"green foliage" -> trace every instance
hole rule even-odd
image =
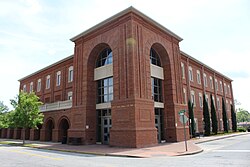
[[[195,137],[195,125],[194,116],[193,107],[193,103],[191,103],[190,99],[188,102],[189,119],[191,120],[190,129],[190,135],[193,137]]]
[[[3,104],[4,103],[0,101],[0,128],[8,128],[8,113],[7,110],[8,112],[8,107],[7,106]]]
[[[242,127],[238,127],[237,130],[240,132],[246,132],[246,128]]]
[[[8,107],[6,105],[5,106],[1,100],[0,103],[0,114],[4,114],[3,113],[8,111]]]
[[[250,113],[247,111],[243,109],[239,109],[239,110],[236,114],[237,121],[238,123],[241,122],[250,122]]]
[[[237,127],[236,114],[234,108],[234,107],[231,103],[231,115],[232,125],[232,129],[235,133],[237,131]]]
[[[212,95],[210,95],[211,103],[211,112],[212,126],[212,132],[215,134],[219,133],[218,132],[218,124],[216,112],[213,99],[212,100]]]
[[[228,133],[228,121],[227,116],[225,102],[223,97],[222,100],[222,110],[223,122],[224,132]]]
[[[25,128],[23,129],[30,128],[37,128],[38,123],[39,124],[42,124],[44,115],[41,113],[40,112],[39,107],[42,103],[39,101],[39,97],[36,96],[33,92],[31,93],[20,92],[20,93],[16,98],[15,100],[11,100],[11,103],[15,110],[12,117],[15,128],[16,127]],[[25,142],[23,138],[23,143]],[[25,134],[22,136],[25,137]]]
[[[208,104],[204,93],[203,96],[203,111],[204,125],[205,123],[204,130],[205,130],[204,134],[205,136],[209,136],[211,132],[210,125],[210,118]]]

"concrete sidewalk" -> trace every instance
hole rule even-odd
[[[107,145],[81,145],[77,146],[58,143],[49,142],[31,141],[27,141],[25,142],[30,145],[28,146],[41,149],[54,150],[69,152],[74,152],[78,153],[98,155],[107,156],[114,156],[131,157],[144,158],[164,156],[174,156],[189,155],[199,153],[203,151],[201,148],[196,145],[197,144],[225,138],[233,137],[241,135],[246,135],[250,133],[237,133],[235,134],[216,136],[205,137],[197,138],[187,141],[188,151],[186,151],[184,142],[168,143],[160,144],[156,146],[144,148],[129,148],[111,147]],[[22,143],[22,141],[20,140],[4,139],[0,139],[0,142],[6,141],[14,143]]]

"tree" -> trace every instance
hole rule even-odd
[[[234,108],[234,107],[231,103],[231,113],[232,125],[232,129],[235,133],[237,131],[237,127],[236,114]]]
[[[204,128],[205,132],[204,134],[205,136],[209,136],[211,132],[210,122],[210,118],[208,104],[204,93],[203,96],[203,112],[204,124],[205,124]]]
[[[227,117],[226,108],[224,100],[224,98],[222,98],[222,110],[223,122],[224,132],[228,133],[228,122]]]
[[[190,134],[193,138],[195,135],[195,125],[194,116],[193,107],[193,103],[191,103],[190,99],[188,102],[189,119],[191,120],[190,129]]]
[[[8,112],[8,107],[5,105],[4,104],[1,100],[0,103],[0,128],[7,128],[8,126],[8,119],[7,114],[8,116],[7,110]]]
[[[236,114],[237,121],[238,123],[241,122],[250,122],[250,113],[249,112],[245,110],[240,108],[238,112]]]
[[[33,92],[31,93],[20,92],[18,96],[17,96],[15,100],[11,100],[11,103],[15,110],[13,115],[13,119],[15,126],[15,127],[19,127],[25,129],[30,128],[37,128],[37,125],[42,123],[43,121],[43,114],[39,111],[39,107],[42,103],[39,101],[39,97],[36,96]],[[23,144],[25,144],[25,131],[24,129],[23,139]]]
[[[216,112],[213,99],[212,96],[213,95],[210,95],[211,103],[211,112],[212,126],[212,132],[215,134],[217,134],[218,130],[218,124]]]

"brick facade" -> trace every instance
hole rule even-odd
[[[94,79],[94,73],[98,56],[102,50],[108,47],[112,50],[113,58],[112,68],[113,70],[113,99],[111,102],[111,108],[112,125],[109,136],[110,138],[109,145],[113,146],[130,147],[143,147],[157,144],[157,130],[155,126],[154,100],[152,98],[150,51],[152,48],[158,53],[161,63],[161,68],[163,71],[162,91],[164,107],[162,109],[162,138],[168,142],[184,140],[183,131],[183,126],[179,120],[178,112],[183,109],[187,109],[187,100],[190,99],[191,91],[195,91],[196,105],[194,109],[198,124],[198,131],[203,131],[202,116],[202,109],[199,104],[199,93],[213,94],[215,101],[217,112],[220,120],[222,118],[221,109],[217,105],[217,97],[222,107],[222,97],[228,101],[228,105],[233,102],[233,98],[231,80],[200,62],[185,53],[180,51],[179,43],[182,39],[167,29],[152,20],[132,7],[123,11],[88,30],[71,39],[75,44],[74,55],[67,58],[26,77],[20,80],[20,91],[26,84],[26,91],[29,91],[30,83],[33,82],[33,89],[40,98],[43,103],[50,104],[54,103],[60,105],[59,102],[68,100],[68,92],[73,92],[72,101],[72,107],[64,109],[49,111],[44,112],[44,123],[38,131],[30,129],[30,139],[39,139],[43,141],[61,141],[66,134],[67,138],[76,137],[81,138],[82,144],[95,144],[97,140],[98,128],[96,106],[97,85]],[[74,70],[73,82],[68,82],[68,70],[71,65]],[[56,86],[56,73],[61,70],[61,82],[60,86]],[[189,82],[188,72],[189,66],[192,67],[194,80]],[[50,74],[50,89],[45,89],[46,77]],[[199,69],[201,76],[201,84],[198,84],[196,74]],[[204,86],[203,74],[207,74],[208,86]],[[37,82],[41,78],[41,91],[37,92]],[[13,133],[14,139],[21,131],[15,129]],[[184,67],[185,76],[183,78],[181,63],[185,64]],[[219,91],[215,90],[215,79],[217,79]],[[212,77],[213,89],[210,85],[210,75]],[[222,82],[223,88],[222,93],[220,90],[220,81]],[[2,137],[6,132],[2,130]],[[231,114],[228,109],[228,116]]]

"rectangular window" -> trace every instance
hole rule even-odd
[[[61,80],[61,71],[58,71],[56,77],[56,85],[59,86],[60,86]]]
[[[202,93],[199,93],[199,102],[201,109],[203,106],[203,100]]]
[[[204,86],[207,87],[207,77],[205,73],[203,76],[204,82]]]
[[[113,100],[113,77],[108,78],[102,79],[97,81],[97,103],[105,103],[109,102]]]
[[[230,85],[228,85],[228,90],[229,96],[231,94]]]
[[[50,87],[50,75],[48,75],[46,79],[46,89],[49,89]]]
[[[187,104],[187,100],[186,89],[184,87],[183,91],[184,99],[184,104]]]
[[[208,108],[210,108],[209,97],[206,93],[205,96],[208,106]]]
[[[26,86],[27,85],[23,85],[23,92],[26,92],[27,91]]]
[[[212,90],[213,88],[213,79],[211,75],[210,77],[210,86]]]
[[[216,78],[215,80],[215,88],[217,92],[218,90],[218,82]]]
[[[220,80],[220,89],[222,93],[223,91],[222,80],[221,82]]]
[[[227,93],[227,86],[225,82],[224,84],[224,89],[226,95]]]
[[[184,63],[181,62],[181,66],[182,74],[182,78],[185,79],[185,70]]]
[[[193,91],[191,91],[191,102],[192,102],[194,106],[196,106],[195,97],[195,92]]]
[[[220,101],[218,96],[217,101],[217,108],[220,109]]]
[[[72,91],[71,91],[69,92],[68,93],[68,97],[67,98],[68,100],[72,100]]]
[[[68,76],[68,82],[72,82],[73,80],[73,66],[71,66],[69,67]]]
[[[153,97],[154,101],[158,102],[162,102],[162,80],[157,78],[151,77],[152,94],[152,99]]]
[[[38,79],[37,84],[37,92],[40,92],[41,88],[41,79]]]
[[[192,68],[193,67],[189,66],[189,80],[192,81],[193,81],[193,73]]]
[[[31,82],[30,85],[30,93],[33,92],[33,82]]]
[[[197,80],[198,84],[201,84],[201,79],[200,72],[201,71],[197,70]]]

